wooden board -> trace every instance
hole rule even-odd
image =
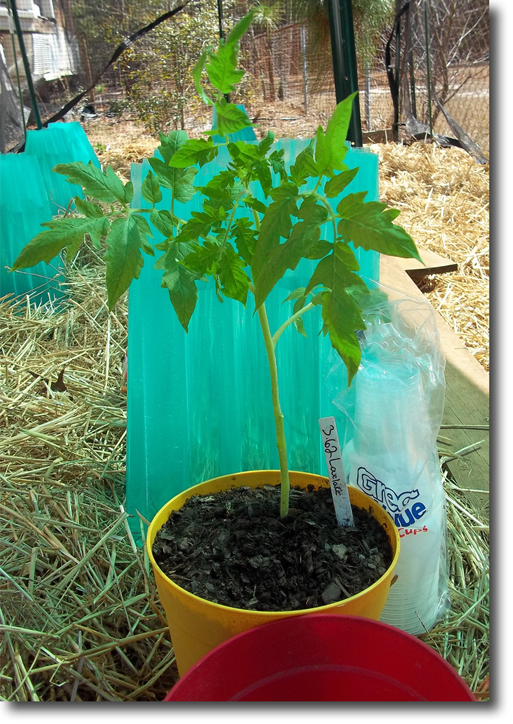
[[[433,274],[447,273],[457,271],[458,267],[457,263],[451,260],[441,256],[436,253],[426,249],[418,249],[423,262],[410,258],[406,259],[396,258],[397,264],[401,266],[407,273],[411,277],[420,277]]]
[[[436,321],[443,353],[446,360],[445,376],[446,382],[446,389],[443,425],[489,426],[489,378],[488,374],[436,310],[435,312]],[[480,519],[486,523],[488,519],[489,463],[489,431],[480,429],[442,429],[439,435],[450,439],[452,444],[443,446],[455,452],[480,442],[480,448],[467,455],[461,460],[455,460],[448,463],[448,467],[460,487],[485,491],[482,493],[468,493],[468,498],[480,513]],[[414,282],[405,271],[405,262],[411,265],[411,260],[407,260],[381,256],[381,283],[413,298],[425,298]]]

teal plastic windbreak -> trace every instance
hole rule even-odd
[[[56,214],[61,210],[66,210],[71,199],[76,196],[83,198],[83,193],[81,187],[67,182],[65,176],[53,172],[53,168],[59,164],[81,161],[87,164],[90,161],[100,169],[100,164],[82,126],[77,121],[67,123],[50,123],[47,128],[28,131],[26,136],[25,155],[37,156],[39,160],[43,178],[52,207],[52,213]]]
[[[52,171],[57,164],[79,161],[86,163],[90,161],[99,168],[100,164],[79,122],[49,124],[48,128],[27,131],[25,152],[18,154],[5,154],[0,156],[0,296],[30,294],[31,302],[38,304],[60,297],[64,292],[65,281],[61,258],[56,256],[49,264],[40,263],[29,270],[18,270],[12,274],[8,270],[26,244],[43,229],[41,224],[50,220],[57,214],[66,210],[72,198],[76,196],[83,198],[82,187],[67,182],[64,176]]]
[[[133,515],[137,511],[150,520],[162,505],[178,493],[203,480],[238,471],[279,467],[272,410],[268,363],[258,319],[251,298],[246,308],[230,298],[219,303],[213,283],[200,283],[198,304],[186,334],[177,319],[165,288],[161,288],[161,272],[153,269],[154,261],[148,258],[138,280],[131,285],[129,293],[127,449],[127,509]],[[342,427],[345,422],[328,397],[323,380],[323,368],[331,348],[329,339],[321,334],[320,308],[316,307],[303,316],[307,338],[299,334],[292,325],[283,334],[276,348],[290,469],[326,474],[317,418],[333,415]],[[266,302],[271,329],[273,333],[292,313],[293,302],[282,303],[291,291],[307,284],[316,262],[302,260],[294,272],[289,271],[269,296]],[[378,157],[367,149],[349,149],[345,161],[350,168],[359,167],[360,171],[344,193],[368,191],[367,200],[378,200]],[[357,249],[361,275],[377,280],[379,275],[379,254]],[[141,196],[141,183],[150,168],[147,161],[131,166],[135,192],[133,207],[147,207]],[[204,184],[227,163],[226,151],[196,173],[195,186]],[[286,166],[310,141],[285,139],[275,145],[284,149]],[[186,205],[175,204],[175,214],[187,220],[192,211],[201,209],[198,195]],[[163,190],[164,197],[158,207],[169,209],[170,195]],[[333,230],[328,224],[323,238],[333,241]],[[132,519],[135,533],[140,528],[136,517]],[[163,238],[153,229],[155,244]]]
[[[11,273],[9,269],[25,245],[42,230],[41,223],[51,219],[53,213],[39,160],[36,156],[21,154],[0,154],[0,298],[10,295],[17,296],[30,293],[31,303],[43,303],[60,295],[61,284],[64,280],[62,273],[62,263],[59,257],[54,258],[48,265],[42,262],[28,270],[21,270]]]

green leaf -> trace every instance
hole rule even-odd
[[[254,250],[256,242],[256,232],[248,218],[241,218],[236,220],[232,227],[231,234],[235,242],[240,257],[244,260],[247,265],[251,265]]]
[[[341,357],[348,371],[348,384],[350,384],[358,369],[361,356],[360,344],[357,336],[356,331],[365,329],[365,324],[361,314],[360,307],[348,290],[357,287],[366,290],[366,285],[354,272],[359,270],[358,263],[351,249],[345,243],[337,242],[334,247],[334,253],[320,261],[306,289],[307,292],[320,284],[328,290],[321,293],[322,302],[322,316],[325,331],[329,333],[331,344]]]
[[[368,192],[364,191],[346,195],[339,203],[337,207],[337,213],[342,217],[351,217],[354,213],[363,208],[364,200]]]
[[[236,174],[231,170],[224,170],[217,173],[205,186],[197,188],[199,191],[207,196],[211,194],[211,189],[220,189],[224,190],[229,189],[234,189],[234,193],[237,195],[239,191],[244,187],[236,180]]]
[[[333,114],[328,123],[325,135],[321,125],[317,131],[316,138],[315,159],[318,175],[321,177],[325,175],[331,178],[334,172],[344,170],[345,166],[343,162],[348,149],[345,142],[351,117],[353,101],[357,93],[353,93],[337,105]]]
[[[389,209],[384,210],[383,215],[384,215],[391,221],[392,221],[400,215],[400,210],[392,208],[387,208]]]
[[[412,257],[422,261],[420,257],[414,241],[402,227],[392,222],[396,215],[388,210],[382,211],[375,201],[368,204],[354,205],[350,208],[344,209],[344,217],[338,222],[338,230],[346,242],[352,242],[356,247],[360,247],[366,250],[373,250],[386,255],[408,258]]]
[[[242,69],[236,71],[237,63],[238,53],[236,48],[222,43],[219,47],[217,54],[209,52],[209,61],[206,66],[207,74],[212,85],[221,94],[229,94],[233,92],[245,73]]]
[[[110,226],[110,221],[108,217],[102,217],[94,220],[87,232],[93,244],[97,249],[101,249],[101,239],[108,233]],[[72,258],[74,255],[70,249],[67,251],[68,259]],[[77,238],[75,245],[77,252],[80,245],[80,243]]]
[[[171,158],[188,140],[188,136],[186,132],[182,130],[175,130],[170,132],[167,136],[161,132],[159,134],[161,144],[157,149],[163,160],[166,165],[168,164]]]
[[[134,195],[134,190],[133,183],[130,181],[124,185],[124,199],[122,203],[123,203],[128,206],[132,202]]]
[[[242,70],[236,70],[238,53],[238,42],[248,29],[251,23],[254,13],[250,12],[240,21],[234,27],[227,36],[226,41],[221,40],[216,56],[213,52],[208,52],[209,62],[206,66],[207,73],[210,81],[214,87],[222,94],[229,94],[235,90],[235,86],[241,79],[246,71]]]
[[[283,302],[284,303],[288,301],[300,299],[300,298],[305,297],[305,287],[299,287],[291,292],[285,299]]]
[[[348,386],[350,385],[354,376],[358,370],[361,358],[360,342],[355,331],[365,329],[365,324],[361,316],[359,307],[348,293],[342,290],[338,293],[334,292],[325,292],[321,315],[326,329],[329,334],[331,344],[339,354],[347,369],[348,375]]]
[[[108,247],[104,257],[107,264],[106,277],[109,310],[112,310],[116,302],[128,288],[133,279],[137,279],[144,263],[140,250],[141,241],[138,226],[130,214],[127,218],[118,218],[113,222],[106,241]]]
[[[77,196],[74,200],[75,206],[78,211],[88,218],[98,218],[103,217],[104,214],[100,206],[91,202],[84,200]]]
[[[136,223],[142,235],[147,236],[145,237],[153,238],[153,234],[149,225],[145,218],[141,214],[135,213],[131,213],[132,217]],[[153,248],[151,246],[152,252],[153,254]]]
[[[365,283],[354,272],[359,271],[359,265],[354,253],[350,247],[344,242],[338,241],[334,244],[333,252],[330,256],[324,257],[317,266],[305,290],[306,295],[316,287],[320,285],[330,290],[333,290],[333,284],[338,280],[340,284],[345,287],[351,287],[358,286],[366,289]]]
[[[110,227],[110,220],[106,217],[101,217],[93,220],[86,233],[90,238],[95,248],[100,249],[101,247],[101,239],[107,234]],[[77,235],[77,238],[70,244],[66,247],[66,252],[67,260],[70,261],[75,257],[84,239]]]
[[[222,136],[235,133],[252,125],[250,120],[246,113],[236,105],[227,102],[225,98],[222,98],[215,103],[216,115],[216,125],[218,134]]]
[[[130,203],[131,198],[127,201],[131,188],[133,193],[133,188],[130,182],[126,185],[130,188],[125,192],[125,187],[112,168],[108,166],[105,173],[98,169],[90,160],[87,165],[81,161],[68,164],[59,164],[52,169],[58,173],[66,176],[69,183],[81,185],[84,190],[85,195],[90,196],[100,201],[111,203],[117,200],[123,203]]]
[[[207,48],[202,54],[199,59],[194,68],[192,73],[195,84],[196,89],[198,93],[202,99],[206,104],[213,105],[212,101],[206,94],[201,85],[201,78],[202,72],[205,66],[207,55],[210,51],[210,48]]]
[[[271,171],[268,164],[265,162],[257,162],[254,167],[255,173],[260,183],[263,192],[266,198],[268,197],[272,189],[272,178]]]
[[[53,221],[45,222],[42,226],[48,227],[48,231],[42,231],[31,240],[22,250],[14,262],[12,270],[31,267],[43,261],[49,263],[64,247],[72,247],[76,251],[84,239],[85,234],[92,234],[97,239],[96,230],[100,228],[107,230],[109,221],[106,217],[92,219],[80,217],[64,217]]]
[[[321,259],[333,251],[333,243],[329,242],[325,240],[319,240],[310,250],[306,256],[307,259],[314,260]]]
[[[227,143],[227,148],[233,160],[242,160],[247,167],[249,167],[253,164],[255,160],[259,159],[260,155],[258,151],[258,147],[253,144],[241,141]]]
[[[252,10],[237,23],[232,29],[229,33],[226,39],[226,43],[228,46],[236,44],[244,35],[248,31],[254,16],[257,11],[256,10]]]
[[[222,285],[222,291],[225,296],[235,299],[245,305],[246,302],[250,279],[243,269],[245,265],[236,252],[230,244],[226,244],[225,248],[218,265],[218,269],[219,279]]]
[[[165,188],[171,189],[173,192],[174,199],[182,203],[186,203],[194,197],[196,190],[193,185],[194,178],[197,172],[197,168],[191,167],[182,169],[172,167],[157,158],[150,158],[149,163],[157,178],[160,185]]]
[[[173,168],[185,168],[197,163],[201,166],[210,161],[217,156],[217,149],[212,139],[189,139],[173,156],[168,163]]]
[[[263,218],[251,265],[254,281],[257,282],[260,275],[267,262],[269,252],[280,243],[280,237],[288,238],[292,227],[291,214],[297,215],[296,203],[299,197],[298,188],[292,184],[285,184],[275,189],[271,194],[274,200],[268,207]]]
[[[325,195],[329,198],[335,198],[345,189],[358,173],[359,168],[346,170],[328,180],[324,188]]]
[[[181,175],[176,179],[174,188],[173,189],[174,199],[181,203],[186,203],[192,199],[197,194],[193,184],[197,169],[192,166],[181,171]]]
[[[199,277],[196,273],[186,268],[181,262],[191,251],[188,244],[174,244],[164,255],[157,260],[155,268],[163,271],[162,286],[168,289],[170,299],[180,323],[186,332],[188,332],[188,326],[196,305],[198,294],[195,282]]]
[[[298,186],[302,186],[309,177],[317,177],[318,175],[317,167],[314,160],[313,140],[309,145],[299,153],[294,163],[290,169],[290,179]]]
[[[205,241],[204,245],[199,245],[183,259],[183,264],[190,270],[195,272],[200,276],[207,274],[210,275],[216,272],[221,249],[220,245],[215,241]]]
[[[266,212],[268,207],[262,202],[253,196],[249,195],[249,196],[244,197],[243,202],[246,206],[259,212],[263,214]]]
[[[274,132],[268,131],[265,137],[259,142],[258,147],[257,146],[260,157],[265,157],[272,145],[274,141],[275,137]]]
[[[301,259],[305,257],[318,240],[320,235],[320,226],[327,220],[327,211],[324,206],[317,205],[315,199],[310,197],[304,201],[298,213],[302,221],[297,222],[292,228],[292,232],[286,242],[275,247],[269,251],[265,266],[265,273],[261,273],[256,281],[255,290],[255,304],[256,308],[260,307],[276,284],[283,276],[288,269],[294,270]]]
[[[295,314],[301,310],[305,305],[308,298],[304,294],[298,297],[293,307],[293,314]],[[294,324],[297,330],[302,336],[307,337],[307,335],[304,327],[304,323],[302,317],[297,318],[299,319],[294,320]]]
[[[157,210],[155,209],[150,212],[150,221],[158,232],[167,238],[171,238],[174,234],[174,230],[180,223],[178,218],[166,210]]]
[[[176,238],[176,241],[183,243],[184,242],[197,241],[201,238],[206,239],[216,221],[215,219],[206,213],[198,212],[192,212],[192,218],[189,220],[181,227],[180,232]]]
[[[141,189],[142,197],[153,206],[162,200],[162,194],[159,183],[156,176],[151,172],[148,173],[142,184]]]

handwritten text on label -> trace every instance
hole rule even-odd
[[[354,521],[343,468],[340,446],[335,419],[333,416],[319,419],[321,434],[329,476],[335,510],[337,521],[340,526],[350,527],[354,525]]]

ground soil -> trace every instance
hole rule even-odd
[[[330,488],[291,489],[289,516],[279,519],[279,486],[266,486],[257,489],[236,488],[220,493],[191,497],[179,511],[174,511],[156,536],[153,546],[154,559],[165,574],[181,587],[207,600],[237,608],[262,611],[295,610],[321,606],[350,597],[370,586],[384,574],[392,561],[392,550],[385,531],[369,512],[353,506],[354,528],[337,527]]]

